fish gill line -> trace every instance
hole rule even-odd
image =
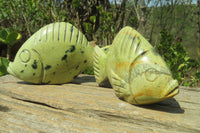
[[[39,36],[38,41],[42,41],[41,35],[42,37],[43,28],[39,30]]]
[[[88,40],[86,46],[89,46],[89,43]]]
[[[52,33],[52,39],[54,42],[54,35],[55,27],[55,23],[53,23],[52,26],[53,27],[52,30],[53,30]]]
[[[150,50],[145,50],[147,51],[141,51],[143,52],[138,55],[136,55],[136,56],[131,63],[130,65],[131,67],[133,63],[134,65],[134,61],[135,62],[142,57],[146,55],[149,51]],[[131,69],[133,67],[129,68]]]
[[[123,55],[125,55],[125,48],[124,48],[127,42],[127,39],[126,39],[128,35],[127,36],[124,32],[124,34],[122,34],[122,38],[123,38],[120,43],[121,44],[120,47],[120,53]]]
[[[141,44],[141,39],[138,37],[138,43],[136,42],[136,49],[135,49],[135,53],[138,53]],[[136,36],[135,36],[136,37]],[[136,41],[136,40],[135,41]]]
[[[70,30],[71,34],[70,38],[70,42],[72,42],[73,35],[74,31],[73,25],[72,25]]]
[[[81,46],[82,44],[83,46],[84,39],[84,35],[82,34]]]
[[[130,55],[133,53],[135,53],[134,50],[134,43],[133,43],[135,39],[136,35],[133,37],[132,36],[132,40],[130,44],[129,55],[128,53],[129,57],[129,59],[130,61],[132,56]]]
[[[65,23],[64,36],[64,42],[66,42],[66,38],[67,28],[67,23]]]
[[[37,38],[35,33],[34,35],[34,45],[36,45],[36,44],[37,40],[36,42]]]
[[[143,56],[148,52],[150,52],[148,50],[146,51],[144,51],[140,54],[133,60],[129,66],[129,71],[128,75],[129,73],[128,80],[129,88],[130,92],[133,96],[134,98],[134,95],[131,89],[130,90],[131,82],[131,74],[133,69],[132,65],[135,61],[136,63],[136,60]],[[136,47],[136,49],[137,49],[137,48]]]
[[[58,28],[58,39],[57,37],[59,43],[60,40],[60,31],[61,33],[60,29],[61,27],[59,22],[58,25],[59,23]]]
[[[38,52],[34,49],[31,50],[36,53],[38,56],[41,64],[42,70],[41,68],[41,73],[40,80],[39,80],[41,85],[42,82],[44,77],[44,66],[42,58]]]
[[[67,23],[65,23],[64,36],[64,42],[66,42],[67,29]]]
[[[50,25],[46,26],[46,41],[48,41],[48,34],[49,26]]]
[[[125,45],[122,45],[123,53],[123,55],[127,55],[127,50],[131,50],[129,49],[128,49],[130,42],[129,44],[130,40],[130,39],[132,35],[131,32],[133,31],[130,29],[128,29],[125,35],[125,37],[123,43]],[[132,42],[132,39],[131,40]]]
[[[79,36],[80,32],[79,29],[76,37],[76,44],[78,44]]]
[[[118,38],[122,38],[119,40],[119,42],[116,40],[114,43],[115,46],[116,44],[115,49],[115,51],[118,51],[116,53],[119,55],[124,54],[122,53],[123,51],[123,44],[126,44],[124,43],[125,37],[125,33],[122,32],[122,34],[120,34]],[[117,45],[118,44],[118,47]]]

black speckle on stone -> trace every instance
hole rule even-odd
[[[107,51],[107,48],[105,48],[104,51]]]
[[[53,72],[53,75],[57,74],[55,73],[57,72]]]
[[[37,61],[35,59],[32,65],[31,65],[33,69],[37,69]]]
[[[25,70],[21,70],[20,73],[23,73],[24,71]]]
[[[33,76],[35,76],[35,73],[33,73]]]
[[[65,54],[62,58],[61,60],[64,61],[62,60],[66,60],[67,56],[67,54]]]
[[[70,49],[70,52],[74,52],[75,50],[75,46],[73,44]]]
[[[84,52],[85,51],[81,51],[82,55]]]
[[[25,67],[27,67],[27,64],[25,64]]]
[[[75,69],[78,69],[79,67],[79,65],[77,65]]]
[[[87,60],[84,60],[84,63],[87,63]]]
[[[45,70],[47,70],[51,68],[51,65],[46,65]]]
[[[65,53],[71,52],[74,52],[76,48],[75,47],[74,45],[70,45],[72,46],[67,50],[66,49]]]

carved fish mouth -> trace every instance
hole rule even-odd
[[[176,87],[172,90],[168,92],[170,93],[167,93],[166,97],[169,98],[174,96],[178,94],[179,92],[178,86]]]
[[[16,77],[16,73],[15,75],[14,71],[12,71],[12,62],[10,62],[8,68],[7,69],[8,73]]]
[[[178,90],[179,85],[177,80],[175,80],[171,79],[168,83],[168,89],[166,90],[168,90],[165,95],[165,97],[169,98],[174,96],[178,94],[179,92],[179,88]]]

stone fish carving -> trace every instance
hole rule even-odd
[[[107,53],[106,53],[101,49],[97,46],[95,47],[94,58],[94,71],[96,80],[99,85],[108,79],[109,79],[110,83],[115,91],[117,96],[121,99],[125,100],[131,104],[139,105],[144,104],[149,104],[159,102],[172,97],[179,93],[178,86],[178,82],[172,78],[171,72],[166,64],[159,54],[155,50],[147,40],[135,30],[130,27],[125,27],[118,33],[113,42]]]
[[[69,23],[62,22],[52,23],[43,27],[29,38],[22,46],[19,50],[13,62],[9,63],[8,72],[18,78],[31,83],[40,84],[58,84],[70,82],[72,80],[79,74],[87,68],[87,67],[92,66],[93,58],[93,53],[94,49],[89,43],[86,38],[79,30]]]

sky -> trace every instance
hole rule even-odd
[[[197,0],[191,0],[193,4],[197,4]],[[119,5],[123,0],[116,0]],[[114,4],[114,0],[108,0],[112,3],[113,2]],[[152,4],[155,3],[153,2],[157,0],[152,0]],[[130,1],[134,1],[132,0],[127,0]],[[189,0],[184,0],[187,1],[191,1]],[[146,0],[146,1],[147,1],[148,0]],[[163,0],[163,1],[164,1],[165,0]],[[150,6],[151,6],[151,5],[150,4]]]

